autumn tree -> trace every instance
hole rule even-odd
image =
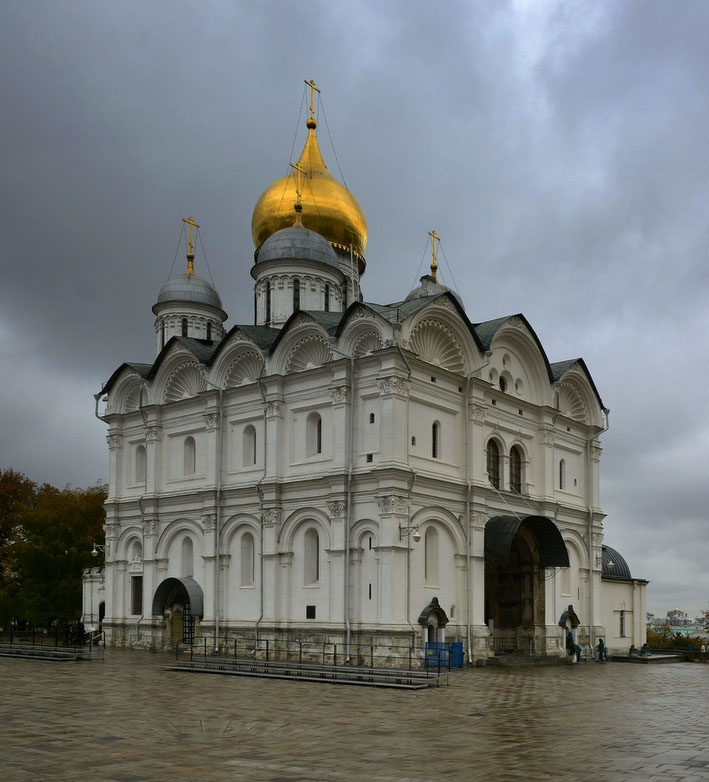
[[[78,619],[81,613],[81,570],[95,564],[90,552],[94,541],[101,540],[103,535],[105,488],[97,486],[82,490],[69,487],[58,489],[48,484],[39,486],[11,470],[1,474],[0,509],[8,508],[6,535],[0,549],[0,561],[4,570],[0,584],[0,624],[7,625],[11,619],[23,620],[34,626],[47,626],[56,621],[61,623]]]

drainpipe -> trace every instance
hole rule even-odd
[[[470,385],[473,374],[477,373],[489,365],[492,355],[492,351],[485,351],[486,362],[479,367],[470,371],[466,376],[465,397],[465,444],[466,504],[465,516],[466,520],[466,527],[465,534],[467,551],[466,556],[466,628],[468,663],[472,667],[472,640],[471,617],[472,573],[472,542],[471,519],[472,489],[472,481],[470,459],[470,449],[472,445],[472,427],[469,423],[470,393]]]
[[[593,497],[592,474],[592,444],[595,439],[607,431],[609,427],[609,416],[610,410],[607,408],[603,408],[603,412],[605,419],[605,423],[602,429],[587,440],[587,484],[588,506],[588,542],[589,564],[589,641],[592,651],[594,647],[593,627],[594,614],[593,610],[594,602],[593,564]]]
[[[222,481],[223,420],[223,388],[214,384],[206,378],[206,367],[204,378],[206,384],[218,391],[218,419],[216,464],[217,480],[215,496],[215,538],[214,547],[215,557],[214,590],[215,641],[214,653],[219,654],[219,642],[220,626],[219,619],[220,603],[219,599],[220,587],[219,571],[220,561],[221,503]]]
[[[264,615],[264,569],[263,564],[264,542],[264,496],[261,488],[261,484],[265,479],[267,471],[267,444],[268,440],[267,423],[267,401],[265,392],[262,383],[262,379],[266,365],[265,359],[262,359],[262,364],[261,373],[257,381],[259,390],[263,398],[264,434],[263,459],[264,467],[263,474],[256,485],[256,489],[259,499],[259,515],[261,527],[260,534],[259,578],[259,616],[254,627],[255,642],[254,647],[254,655],[258,644],[258,637],[259,627]]]
[[[354,384],[355,362],[354,356],[350,356],[350,364],[349,393],[350,397],[349,414],[350,446],[348,450],[347,481],[346,511],[345,522],[345,550],[344,607],[346,630],[346,664],[350,664],[350,649],[351,635],[350,612],[350,532],[352,513],[351,509],[352,501],[352,484],[354,437],[354,407],[355,403],[354,392]]]

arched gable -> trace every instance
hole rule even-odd
[[[317,527],[321,534],[322,548],[326,549],[330,547],[330,521],[326,514],[317,508],[309,507],[296,510],[285,521],[281,527],[278,542],[278,553],[285,553],[292,550],[293,538],[296,532],[303,524],[310,523]]]
[[[179,337],[172,337],[158,357],[150,372],[151,383],[149,396],[152,403],[161,404],[191,397],[208,389],[203,375],[201,361]]]
[[[464,319],[450,297],[446,295],[440,297],[414,314],[402,324],[402,347],[414,352],[424,361],[462,376],[481,364],[482,356],[468,323]]]
[[[125,364],[122,372],[114,381],[109,396],[106,413],[125,414],[139,410],[141,401],[141,391],[143,387],[144,381],[140,374]]]
[[[601,426],[603,405],[583,361],[580,359],[570,363],[560,375],[558,404],[561,414],[571,419],[591,425]]]
[[[357,358],[373,352],[391,344],[393,333],[391,324],[364,304],[357,302],[349,307],[347,312],[339,324],[337,332],[338,340],[338,350],[343,353]]]
[[[236,387],[248,383],[254,382],[264,374],[264,359],[260,348],[247,334],[238,328],[234,328],[220,346],[213,359],[210,370],[210,377],[215,386],[222,388]]]
[[[495,386],[514,398],[522,399],[539,405],[552,403],[553,398],[549,364],[541,346],[536,336],[524,319],[519,316],[513,316],[505,321],[495,332],[490,342],[492,354],[487,372],[489,381]]]
[[[284,375],[307,370],[321,366],[332,360],[333,356],[327,332],[309,314],[300,312],[294,315],[282,328],[283,335],[273,344],[272,353],[271,372]]]

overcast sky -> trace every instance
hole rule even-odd
[[[0,360],[0,468],[15,468],[37,481],[84,487],[107,478],[106,426],[94,418],[93,395],[122,361],[151,361],[155,356],[152,305],[172,266],[184,216],[195,215],[213,277],[232,324],[252,321],[250,213],[260,193],[297,158],[305,137],[301,112],[305,79],[314,79],[323,91],[318,136],[332,174],[343,177],[365,212],[369,228],[364,298],[382,303],[401,299],[416,284],[430,229],[442,235],[442,279],[460,292],[472,322],[524,312],[553,362],[583,356],[611,413],[601,466],[607,543],[625,555],[634,576],[649,579],[648,609],[662,615],[676,606],[695,615],[709,603],[709,524],[707,516],[709,219],[709,3],[607,0],[502,2],[345,2],[24,0],[0,3]],[[197,272],[209,279],[198,245]]]

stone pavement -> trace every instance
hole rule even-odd
[[[160,667],[172,659],[164,654],[108,649],[104,661],[61,663],[0,659],[0,780],[88,780],[99,782],[267,780],[271,782],[429,782],[433,780],[572,780],[576,782],[636,782],[709,780],[708,723],[706,701],[709,666],[688,663],[658,666],[580,664],[528,669],[475,669],[453,672],[449,688],[410,692],[360,687],[168,672]]]

